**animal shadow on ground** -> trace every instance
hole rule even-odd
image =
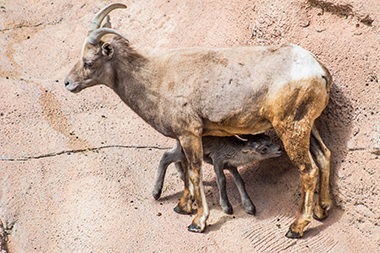
[[[347,144],[351,136],[353,120],[354,120],[354,108],[351,102],[344,94],[340,88],[334,83],[331,89],[330,100],[328,105],[320,117],[318,123],[318,128],[324,142],[331,152],[330,185],[330,194],[333,204],[332,208],[337,208],[342,209],[341,205],[342,201],[339,192],[337,181],[339,180],[338,173],[341,168],[342,161],[346,158],[348,152]]]

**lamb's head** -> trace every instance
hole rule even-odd
[[[255,156],[257,160],[261,160],[273,157],[277,157],[281,155],[282,151],[280,146],[275,144],[271,141],[270,137],[264,134],[259,134],[255,135],[244,135],[240,137],[247,140],[245,146],[241,151],[245,154]]]
[[[107,6],[97,13],[92,20],[88,29],[88,36],[85,41],[81,58],[74,66],[65,80],[66,89],[75,93],[79,92],[85,88],[100,84],[104,84],[108,86],[112,86],[114,77],[112,62],[115,51],[114,43],[116,43],[118,39],[113,38],[109,41],[101,41],[101,38],[107,34],[113,34],[124,39],[125,43],[129,42],[120,33],[112,29],[100,26],[105,17],[113,10],[119,8],[125,8],[127,7],[123,4],[114,3]]]

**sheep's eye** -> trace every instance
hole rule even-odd
[[[268,148],[266,147],[263,148],[259,151],[263,154],[264,154],[268,152]]]
[[[88,68],[93,66],[95,64],[92,62],[84,62],[84,68]]]

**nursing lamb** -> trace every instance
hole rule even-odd
[[[234,136],[232,137],[224,137],[206,136],[202,138],[203,154],[203,160],[208,163],[213,164],[217,179],[220,196],[220,204],[224,212],[228,214],[233,214],[233,209],[228,199],[226,188],[226,178],[223,170],[227,170],[232,174],[240,194],[242,203],[247,213],[254,215],[257,210],[248,195],[246,191],[244,182],[237,169],[237,167],[246,165],[269,158],[281,156],[281,150],[280,146],[272,143],[269,136],[262,134],[257,135],[244,135],[239,138]],[[186,158],[181,146],[177,141],[177,145],[171,151],[165,152],[162,156],[160,161],[154,186],[153,197],[157,200],[161,195],[165,174],[168,166],[174,162],[181,179],[183,179],[183,168],[181,162]]]

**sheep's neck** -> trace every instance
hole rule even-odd
[[[125,103],[137,114],[145,121],[158,131],[163,134],[169,137],[174,137],[169,127],[164,125],[160,119],[159,114],[162,113],[160,110],[162,102],[165,99],[153,93],[151,89],[152,81],[150,80],[154,80],[154,72],[148,67],[149,63],[149,60],[145,58],[137,59],[129,65],[124,68],[117,68],[119,73],[116,73],[116,77],[114,88],[114,90]],[[130,69],[132,71],[125,71],[126,68]]]

